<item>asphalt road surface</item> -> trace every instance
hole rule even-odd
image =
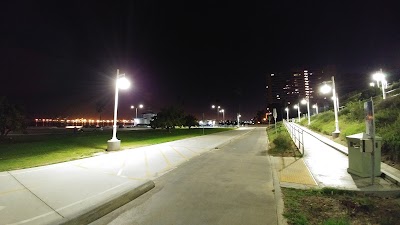
[[[267,147],[267,138],[265,128],[257,128],[223,145],[218,149],[211,150],[184,163],[175,169],[154,180],[156,187],[129,203],[123,206],[90,224],[93,225],[107,224],[111,225],[136,224],[145,225],[149,224],[154,225],[158,224],[163,225],[171,224],[175,225],[212,224],[227,224],[231,225],[238,224],[242,225],[261,224],[272,225],[277,224],[277,205],[274,192],[273,174],[270,159],[266,153]]]

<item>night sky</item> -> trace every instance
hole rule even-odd
[[[265,87],[267,74],[305,69],[318,71],[328,68],[335,73],[339,93],[368,85],[371,73],[381,68],[388,73],[388,81],[398,79],[400,64],[400,5],[395,1],[338,1],[212,1],[61,1],[6,1],[0,2],[0,96],[6,96],[13,102],[24,106],[30,117],[67,117],[71,119],[81,117],[97,119],[96,102],[108,101],[103,117],[112,119],[114,96],[114,81],[117,68],[133,82],[130,89],[120,91],[119,118],[131,118],[134,114],[129,105],[144,104],[146,110],[157,112],[164,106],[181,104],[185,111],[201,119],[203,112],[206,118],[216,118],[216,110],[211,109],[211,104],[217,104],[225,109],[225,119],[233,119],[239,111],[246,120],[255,116],[257,111],[266,108]]]

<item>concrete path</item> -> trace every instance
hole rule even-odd
[[[107,152],[102,155],[69,162],[27,169],[4,172],[0,172],[0,224],[88,224],[154,188],[155,184],[153,180],[174,169],[197,156],[209,151],[220,148],[256,128],[240,128],[230,131],[224,132],[145,147],[115,152]],[[333,187],[353,190],[386,192],[399,191],[399,187],[387,179],[378,178],[374,185],[370,184],[370,178],[358,178],[347,173],[348,162],[347,155],[337,149],[346,149],[327,139],[317,138],[318,134],[301,127],[304,131],[305,156],[299,159],[273,158],[274,167],[273,174],[276,174],[275,191],[279,191],[278,180],[282,186],[305,188],[312,187]],[[400,171],[382,164],[382,171],[389,177],[400,177]]]
[[[102,155],[69,162],[28,169],[4,172],[0,172],[0,224],[87,224],[132,200],[156,186],[152,180],[173,169],[194,157],[211,150],[251,130],[251,129],[242,128],[234,130],[145,147],[114,152],[108,152]]]
[[[387,178],[387,176],[400,177],[400,171],[387,165],[382,165],[382,174],[388,170],[392,173],[386,176],[376,177],[372,186],[371,178],[361,178],[346,172],[349,165],[347,153],[347,146],[340,145],[332,140],[295,123],[285,123],[290,133],[293,129],[290,127],[294,126],[298,129],[303,130],[303,138],[298,132],[294,133],[296,146],[299,146],[299,138],[301,143],[304,143],[304,157],[296,159],[292,158],[282,163],[278,163],[283,159],[275,159],[275,163],[281,167],[277,167],[280,173],[280,179],[282,186],[303,187],[328,187],[369,192],[387,192],[400,193],[400,187]],[[294,174],[299,175],[292,179],[286,174]],[[310,176],[315,182],[310,181]]]
[[[206,224],[253,225],[266,224],[270,225],[279,224],[278,218],[283,212],[278,210],[277,198],[275,195],[277,191],[274,186],[276,182],[273,176],[273,170],[271,166],[270,157],[266,154],[267,146],[266,127],[254,129],[242,136],[222,145],[195,158],[158,178],[154,179],[156,187],[138,198],[89,225],[119,225],[123,224],[140,225],[162,224],[167,225]]]

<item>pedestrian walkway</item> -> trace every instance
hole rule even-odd
[[[286,163],[287,167],[280,167],[280,179],[282,186],[305,187],[313,187],[308,178],[306,182],[302,181],[310,175],[316,181],[316,188],[329,187],[342,189],[372,192],[395,192],[400,193],[400,187],[387,178],[389,175],[388,171],[390,168],[390,176],[396,179],[400,176],[400,171],[387,165],[382,165],[382,174],[388,173],[386,178],[380,177],[376,177],[372,185],[372,178],[362,178],[351,174],[346,171],[349,166],[347,146],[340,145],[332,140],[295,123],[285,123],[289,131],[293,130],[293,126],[303,131],[303,135],[301,138],[297,137],[295,143],[301,150],[303,146],[298,146],[304,144],[304,157],[300,159],[291,159],[297,163]],[[292,175],[291,178],[285,174],[296,172],[293,168],[296,164],[297,168],[297,175]],[[305,164],[300,164],[302,159]]]
[[[141,195],[155,186],[152,180],[173,169],[179,165],[202,153],[215,149],[235,138],[249,132],[252,128],[240,128],[234,130],[144,147],[113,152],[108,152],[97,156],[74,161],[27,169],[10,171],[0,173],[0,224],[41,224],[87,224],[95,220]]]

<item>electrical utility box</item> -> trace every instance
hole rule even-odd
[[[349,166],[347,172],[356,175],[360,177],[371,177],[372,173],[372,151],[374,151],[374,176],[381,176],[381,148],[382,138],[375,135],[375,148],[373,148],[372,138],[368,134],[364,133],[358,133],[350,136],[346,136],[348,148],[348,158]]]

